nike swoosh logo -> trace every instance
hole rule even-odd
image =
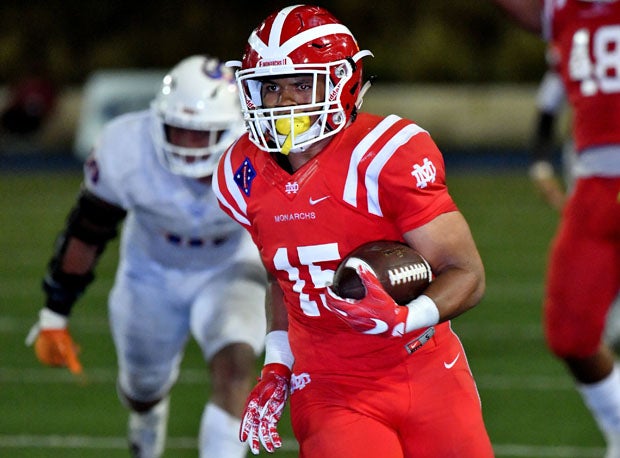
[[[386,322],[374,318],[370,318],[375,324],[374,328],[363,332],[364,334],[368,334],[372,335],[379,334],[383,333],[388,330],[388,326]]]
[[[449,363],[445,362],[444,361],[444,366],[446,369],[450,369],[455,365],[458,360],[460,356],[460,352],[459,352],[453,361]]]
[[[320,202],[329,198],[331,196],[326,196],[316,199],[312,199],[314,198],[310,197],[309,200],[310,205],[315,205]]]

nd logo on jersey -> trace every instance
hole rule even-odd
[[[296,194],[299,190],[299,184],[295,181],[293,182],[287,182],[285,186],[285,190],[286,194]]]
[[[432,162],[428,158],[424,158],[422,165],[414,164],[411,174],[416,180],[416,186],[419,188],[424,188],[429,184],[427,183],[435,182],[436,176],[436,168]]]

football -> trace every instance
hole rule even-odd
[[[366,264],[379,280],[385,290],[398,304],[403,305],[408,303],[420,295],[432,281],[433,274],[430,265],[419,253],[406,244],[399,242],[382,240],[367,243],[355,249],[342,260],[335,272],[331,289],[342,298],[361,299],[365,296],[365,289],[360,278],[356,272],[355,267],[361,263]]]

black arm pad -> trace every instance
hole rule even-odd
[[[103,201],[86,190],[82,190],[75,205],[68,216],[65,228],[57,239],[53,256],[48,265],[48,272],[43,281],[43,289],[46,295],[46,306],[57,313],[68,316],[74,303],[83,293],[86,287],[94,280],[93,265],[90,271],[82,274],[67,274],[61,270],[69,239],[73,237],[87,244],[97,246],[97,256],[103,252],[107,243],[116,236],[119,223],[127,215],[125,210]]]
[[[43,279],[43,289],[46,295],[46,307],[55,312],[65,316],[69,315],[73,305],[83,293],[85,289],[94,279],[94,274],[91,272],[85,275],[66,274],[59,270],[55,272],[51,272]]]
[[[534,135],[532,141],[532,152],[533,160],[545,160],[551,162],[555,151],[554,134],[555,116],[551,113],[543,113],[537,118]]]
[[[76,205],[68,216],[67,224],[65,234],[79,239],[86,243],[94,245],[103,246],[110,240],[116,237],[119,223],[123,220],[126,215],[126,211],[119,207],[110,204],[100,199],[86,190],[82,190],[80,194]]]

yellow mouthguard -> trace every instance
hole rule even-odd
[[[300,116],[298,117],[294,117],[292,130],[291,127],[291,122],[290,118],[281,118],[276,121],[275,125],[277,132],[281,135],[287,135],[287,136],[281,147],[281,154],[288,155],[292,146],[292,135],[296,136],[306,131],[310,128],[310,116]]]

